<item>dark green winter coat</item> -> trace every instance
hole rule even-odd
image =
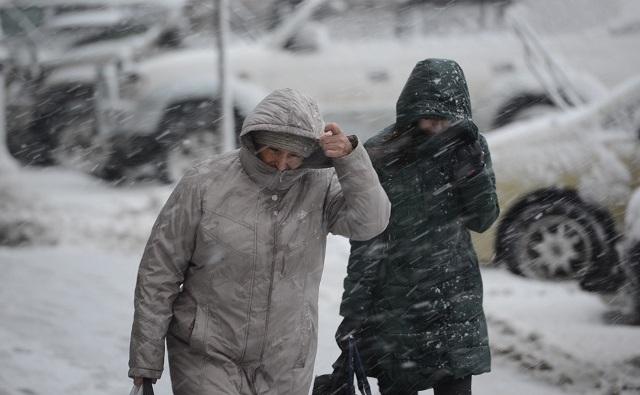
[[[489,228],[499,214],[493,172],[486,142],[472,122],[469,96],[463,72],[456,62],[439,59],[428,59],[416,65],[398,100],[396,123],[373,137],[365,144],[383,186],[392,204],[391,219],[386,231],[374,239],[363,242],[353,241],[341,309],[341,316],[367,322],[359,341],[369,374],[378,378],[382,374],[417,385],[416,389],[426,389],[442,378],[479,374],[490,370],[490,355],[485,318],[482,306],[482,284],[477,257],[472,245],[469,230],[481,232]],[[415,130],[414,124],[420,117],[444,117],[458,124],[465,134],[480,143],[485,154],[485,168],[471,178],[454,179],[451,170],[456,150],[464,140],[444,133],[431,137]]]

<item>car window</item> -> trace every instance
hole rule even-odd
[[[102,41],[116,40],[144,33],[149,29],[148,25],[128,25],[122,25],[114,26],[94,35],[89,36],[79,40],[72,45],[74,47],[82,46]]]
[[[76,42],[99,34],[104,31],[104,27],[69,26],[69,27],[49,29],[51,28],[43,29],[44,34],[48,37],[50,37],[49,45],[66,48],[75,45]]]
[[[55,7],[53,12],[56,16],[70,13],[74,13],[88,11],[93,11],[106,9],[106,5],[95,4],[74,4],[64,5],[65,4]]]

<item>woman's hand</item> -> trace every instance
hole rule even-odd
[[[330,123],[325,126],[325,134],[320,138],[319,143],[326,156],[330,158],[340,158],[352,153],[353,147],[349,139],[342,131],[338,124],[334,123]]]
[[[466,144],[456,150],[451,164],[454,181],[459,181],[471,178],[481,172],[485,166],[484,152],[481,145],[477,140],[472,143]]]

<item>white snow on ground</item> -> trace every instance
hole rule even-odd
[[[50,169],[22,170],[16,174],[4,174],[0,184],[0,225],[8,219],[16,218],[38,224],[49,231],[41,237],[51,244],[59,243],[80,246],[88,242],[107,248],[116,248],[136,251],[148,236],[149,224],[153,221],[170,192],[168,188],[151,184],[121,188],[110,188],[104,183],[90,176],[68,170]]]
[[[127,394],[131,384],[127,376],[128,345],[133,306],[133,291],[138,261],[153,221],[170,188],[150,185],[115,188],[76,173],[50,169],[45,171],[21,171],[13,180],[13,188],[19,183],[33,205],[32,218],[41,222],[49,231],[56,244],[0,249],[0,262],[3,280],[0,292],[0,395],[49,394]],[[640,392],[640,349],[640,330],[635,327],[608,325],[602,319],[608,308],[598,297],[581,291],[573,284],[536,282],[516,277],[501,269],[485,269],[485,302],[494,357],[493,373],[474,377],[474,394],[631,394]],[[330,237],[320,299],[319,344],[316,367],[317,374],[328,372],[338,352],[332,336],[339,321],[338,310],[348,253],[348,241],[339,237]],[[171,394],[167,371],[156,387],[156,394]]]
[[[516,277],[500,269],[484,270],[485,288],[485,306],[490,328],[490,338],[495,357],[510,360],[535,377],[552,384],[560,386],[575,393],[589,394],[606,393],[639,393],[640,385],[640,331],[637,327],[609,324],[603,319],[608,310],[599,296],[582,292],[575,283],[544,283]]]

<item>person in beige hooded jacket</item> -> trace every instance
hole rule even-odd
[[[311,383],[317,344],[318,293],[324,262],[327,234],[331,233],[357,240],[367,240],[381,233],[388,224],[390,204],[363,146],[345,136],[336,124],[324,125],[314,100],[291,89],[281,89],[269,94],[244,121],[241,134],[241,148],[212,158],[195,166],[181,179],[160,213],[151,233],[140,264],[135,292],[135,311],[130,344],[129,376],[139,382],[144,378],[158,379],[162,375],[166,339],[173,391],[177,395],[234,394],[307,394]]]

